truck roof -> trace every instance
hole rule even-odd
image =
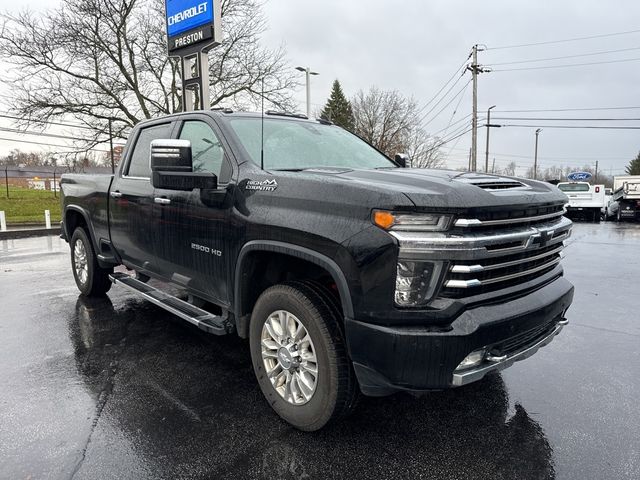
[[[218,118],[231,117],[260,118],[263,112],[234,111],[228,108],[215,108],[208,110],[201,110],[186,112],[179,112],[141,121],[135,126],[143,126],[150,122],[155,122],[161,119],[171,119],[178,118],[196,113],[210,115]],[[268,110],[264,112],[264,118],[275,119],[284,119],[304,121],[330,125],[333,123],[324,119],[309,119],[305,114],[282,111]]]

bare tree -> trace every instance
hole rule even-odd
[[[59,8],[38,14],[26,10],[16,15],[3,15],[0,27],[0,58],[15,67],[1,78],[11,85],[14,109],[24,120],[21,125],[44,129],[42,122],[58,118],[73,118],[89,129],[75,129],[73,135],[82,137],[80,147],[89,148],[104,141],[111,120],[115,136],[122,137],[127,130],[141,120],[182,110],[179,63],[167,57],[162,0],[63,0]],[[266,101],[280,108],[289,108],[292,104],[290,92],[298,85],[286,61],[283,49],[269,50],[260,46],[259,37],[266,27],[258,0],[222,0],[223,44],[210,52],[211,106],[220,105],[238,107],[256,105],[263,92]]]
[[[420,126],[420,109],[415,99],[405,97],[397,91],[384,91],[373,86],[368,92],[358,91],[351,101],[354,119],[354,131],[365,140],[392,158],[397,153],[408,153],[412,161],[412,166],[420,168],[434,168],[443,164],[440,148],[441,144],[439,139],[429,136]]]
[[[411,166],[414,168],[441,168],[444,164],[444,155],[441,149],[443,144],[440,138],[428,135],[421,127],[414,127],[406,141],[404,152],[408,154],[411,160]]]
[[[502,173],[507,176],[515,176],[516,174],[517,165],[516,162],[511,161],[502,171]]]

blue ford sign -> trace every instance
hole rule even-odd
[[[214,19],[213,0],[166,0],[166,10],[167,32],[169,37],[173,37],[189,30],[208,24],[212,24]]]
[[[570,181],[587,181],[591,179],[592,178],[592,174],[588,172],[573,172],[567,175],[567,179]]]

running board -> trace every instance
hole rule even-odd
[[[160,307],[193,324],[206,332],[218,335],[224,335],[231,332],[232,328],[228,321],[226,316],[219,316],[206,311],[191,304],[140,281],[131,276],[124,273],[116,272],[108,276],[115,285],[120,285]]]

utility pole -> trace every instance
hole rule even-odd
[[[537,166],[538,146],[538,138],[539,134],[542,130],[543,129],[539,128],[535,131],[535,150],[534,159],[533,180],[537,179]]]
[[[491,171],[492,174],[495,173],[495,157],[494,157],[492,162],[492,166]]]
[[[113,175],[115,172],[114,161],[113,142],[112,125],[112,121],[113,120],[109,119],[109,133],[110,153],[110,158],[112,173]]]
[[[489,107],[487,111],[487,121],[486,128],[487,126],[486,139],[485,162],[485,173],[488,172],[489,152],[489,140],[491,124],[490,119],[490,113],[492,109],[496,107],[496,105],[492,105],[494,106]]]
[[[472,171],[477,171],[477,126],[478,122],[477,105],[477,77],[479,73],[487,72],[490,70],[482,68],[477,62],[477,52],[485,49],[480,47],[477,44],[472,47],[472,64],[466,68],[472,72],[473,92],[472,127],[471,168]]]
[[[598,161],[596,161],[595,164],[595,183],[599,182],[598,181]]]
[[[311,71],[309,67],[301,67],[299,66],[295,69],[302,72],[305,72],[306,82],[306,113],[308,118],[311,118],[311,105],[310,84],[310,75],[320,75],[316,72]]]

